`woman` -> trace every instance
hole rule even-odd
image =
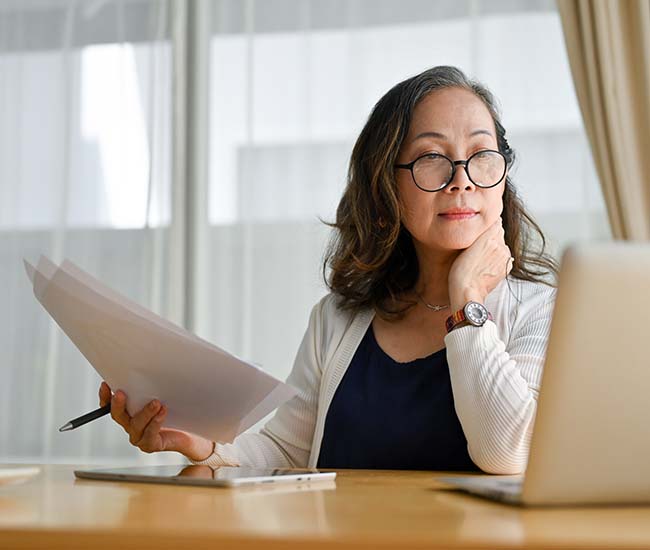
[[[338,206],[334,237],[323,269],[330,292],[314,307],[288,382],[300,393],[280,408],[259,434],[244,434],[226,446],[181,431],[161,428],[167,408],[155,401],[131,418],[125,411],[126,396],[119,390],[112,398],[112,417],[129,433],[130,442],[146,452],[176,450],[196,464],[278,467],[373,468],[449,470],[479,470],[503,474],[521,473],[525,469],[554,298],[555,262],[544,253],[545,237],[524,209],[507,174],[514,160],[491,93],[454,67],[438,66],[397,84],[375,106],[353,149],[345,194]],[[111,401],[111,390],[104,382],[99,390],[101,406]],[[542,237],[534,251],[533,236]]]

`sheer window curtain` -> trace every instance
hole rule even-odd
[[[129,445],[125,433],[108,418],[96,421],[93,426],[61,434],[57,428],[69,419],[97,407],[98,376],[34,298],[21,265],[23,257],[36,261],[41,252],[60,262],[65,256],[128,296],[175,321],[182,321],[182,290],[175,286],[173,265],[179,261],[171,245],[173,232],[171,167],[172,123],[172,52],[169,3],[161,0],[84,1],[64,0],[24,0],[0,3],[0,292],[3,314],[0,318],[0,460],[50,462],[164,462],[178,457],[145,455]]]
[[[196,293],[204,298],[196,309],[196,328],[206,338],[262,365],[277,377],[287,376],[313,304],[326,293],[320,272],[322,254],[329,232],[317,217],[332,221],[344,184],[351,147],[374,103],[395,83],[435,64],[453,64],[485,82],[501,100],[510,142],[519,154],[514,178],[519,191],[549,237],[552,250],[557,256],[569,240],[610,238],[604,207],[573,89],[558,13],[553,1],[506,1],[352,0],[325,2],[294,0],[214,0],[209,2],[212,36],[210,46],[210,105],[209,166],[206,237],[209,246],[201,249],[204,265]]]

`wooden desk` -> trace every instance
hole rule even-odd
[[[78,480],[73,477],[73,466],[45,466],[39,476],[21,485],[0,487],[0,549],[26,548],[111,550],[155,548],[159,550],[177,548],[204,549],[334,549],[517,548],[650,548],[650,507],[633,506],[524,510],[441,489],[434,481],[435,473],[421,472],[341,471],[334,487],[299,489],[295,487],[220,489]]]

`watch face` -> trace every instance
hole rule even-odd
[[[486,308],[482,304],[475,302],[469,302],[465,307],[465,315],[468,321],[472,324],[476,326],[481,326],[487,321],[488,317],[488,313]]]

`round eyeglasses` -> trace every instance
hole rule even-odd
[[[507,163],[504,155],[498,151],[490,150],[482,150],[473,154],[466,160],[453,161],[444,155],[436,153],[428,153],[419,157],[409,164],[396,164],[394,168],[406,169],[410,170],[413,180],[417,187],[426,192],[434,192],[442,190],[453,180],[458,166],[463,166],[470,181],[475,185],[481,188],[490,188],[499,184],[505,178]]]

